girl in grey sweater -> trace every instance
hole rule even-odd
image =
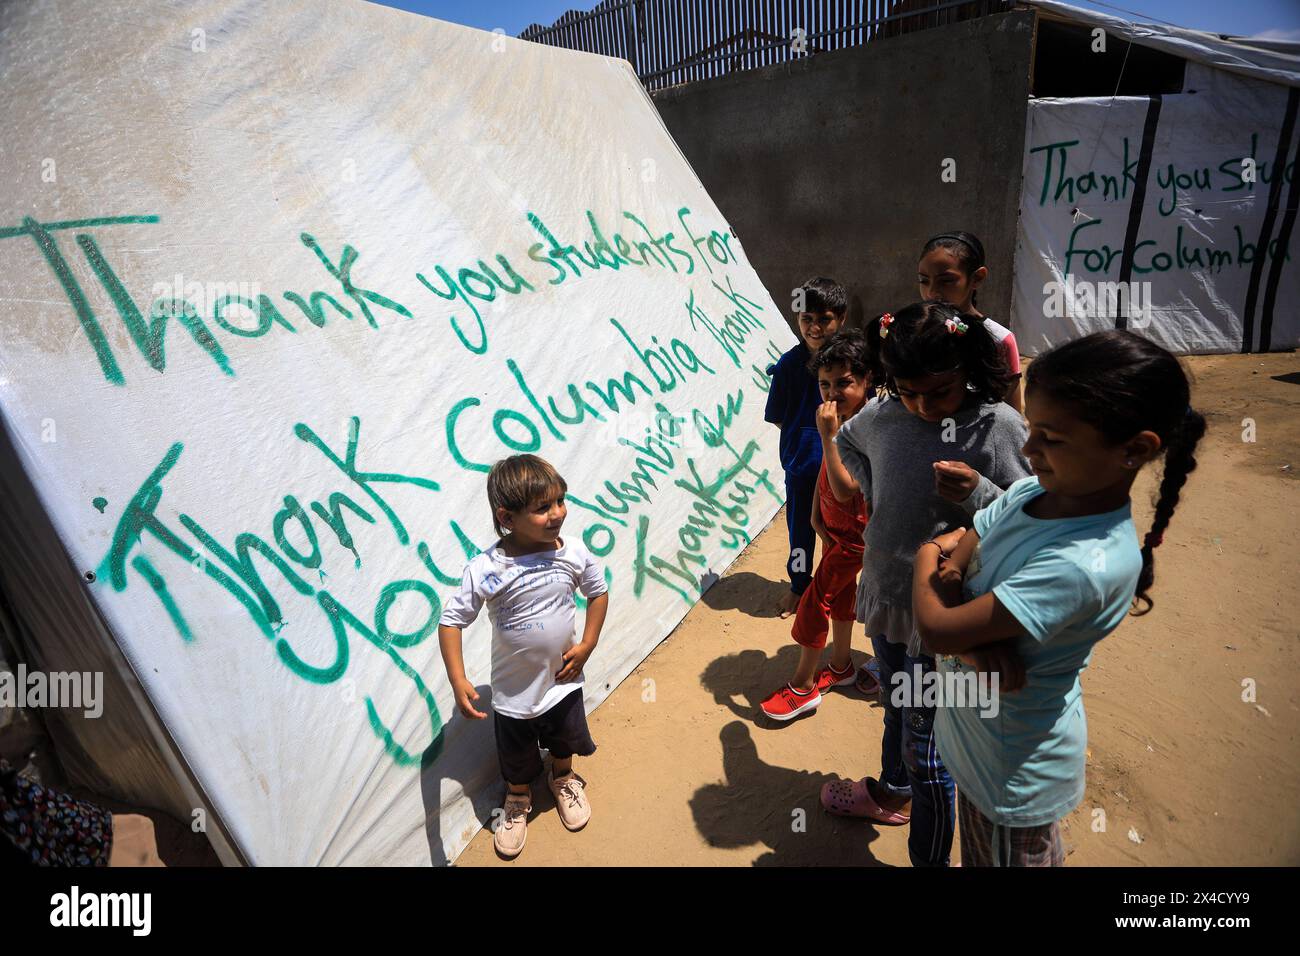
[[[861,489],[869,507],[863,564],[857,592],[856,619],[864,624],[880,664],[884,718],[881,777],[829,783],[822,789],[822,804],[831,812],[895,824],[910,823],[909,854],[913,865],[948,865],[953,835],[953,783],[939,758],[933,736],[934,707],[921,705],[923,675],[935,668],[934,658],[916,633],[912,617],[911,592],[913,554],[924,541],[955,525],[970,527],[975,511],[989,503],[1013,482],[1032,473],[1021,451],[1028,432],[1021,415],[1002,401],[1011,377],[1003,356],[979,319],[940,303],[916,303],[893,315],[885,314],[868,326],[867,335],[876,348],[877,377],[888,393],[871,401],[841,428],[834,441],[854,487],[846,486],[840,473],[836,497]]]

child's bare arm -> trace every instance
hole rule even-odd
[[[462,632],[460,628],[440,625],[438,630],[440,648],[450,683],[454,692],[458,708],[464,716],[473,719],[485,719],[488,715],[479,711],[473,706],[473,702],[479,699],[479,695],[467,677],[464,670],[462,648]]]
[[[931,651],[942,654],[962,654],[974,648],[1025,633],[1022,625],[990,592],[964,603],[960,581],[944,580],[939,573],[940,549],[929,545],[936,543],[953,554],[960,543],[945,535],[922,545],[915,556],[913,586],[913,612],[916,629]]]
[[[828,481],[837,501],[847,504],[860,489],[858,483],[843,463],[840,451],[835,439],[839,431],[839,421],[835,402],[827,401],[818,408],[816,422],[822,443],[823,456],[826,466]]]
[[[832,492],[839,502],[847,504],[856,495],[861,491],[858,483],[852,476],[843,462],[840,452],[834,441],[823,441],[823,452],[826,463],[827,476]]]
[[[587,644],[594,649],[598,641],[608,609],[610,592],[606,591],[589,601],[585,619],[584,633],[582,643]]]
[[[948,568],[958,571],[963,578],[980,538],[977,532],[972,528],[966,531],[950,554],[944,565]]]
[[[865,500],[869,513],[872,493],[870,460],[853,442],[847,428],[839,428],[834,436],[835,455],[827,464],[828,480],[838,501],[845,503],[851,501],[854,494],[861,494]]]
[[[586,662],[595,648],[608,610],[608,590],[588,602],[582,641],[565,651],[563,657],[564,664],[556,676],[556,682],[563,682],[579,676]]]
[[[861,492],[861,486],[845,464],[840,448],[833,435],[828,436],[823,432],[822,439],[823,457],[826,469],[828,482],[837,501],[844,504],[850,503],[853,497]]]

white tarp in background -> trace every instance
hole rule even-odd
[[[186,819],[201,809],[223,858],[261,864],[420,863],[453,859],[488,815],[500,788],[490,723],[457,717],[435,640],[439,603],[457,586],[467,555],[494,542],[483,486],[488,463],[526,449],[555,462],[570,485],[567,537],[585,541],[607,564],[612,608],[587,671],[587,705],[595,706],[652,650],[783,503],[776,430],[762,422],[767,365],[794,343],[791,332],[625,62],[513,40],[358,2],[48,0],[0,6],[1,143],[0,147],[0,411],[14,451],[2,465],[7,486],[34,488],[40,504],[0,520],[6,588],[44,665],[70,668],[119,659],[118,693],[100,720],[80,720],[76,732],[108,784],[141,798],[161,773],[183,778],[155,799]],[[466,669],[488,703],[489,626],[485,616],[465,634]]]
[[[1300,276],[1294,256],[1298,241],[1292,230],[1300,188],[1294,181],[1300,124],[1292,131],[1281,170],[1275,156],[1294,89],[1188,63],[1183,94],[1162,96],[1132,260],[1133,302],[1150,308],[1128,325],[1178,353],[1241,352],[1249,328],[1247,351],[1293,348],[1300,343]],[[1118,283],[1150,103],[1147,97],[1030,100],[1017,241],[1012,321],[1021,349],[1030,356],[1078,336],[1116,325],[1103,283]],[[1270,217],[1270,184],[1283,176]],[[1244,158],[1253,160],[1255,182],[1250,181]],[[1261,233],[1267,222],[1269,235],[1261,244]]]

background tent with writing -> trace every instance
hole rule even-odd
[[[1300,151],[1300,44],[1224,37],[1157,24],[1137,23],[1047,0],[1034,0],[1041,18],[1086,27],[1089,35],[1151,48],[1185,60],[1180,91],[1138,96],[1040,98],[1029,101],[1011,320],[1021,348],[1029,355],[1104,327],[1127,326],[1180,354],[1280,350],[1300,346],[1300,274],[1293,251],[1300,186],[1296,181],[1296,159]]]

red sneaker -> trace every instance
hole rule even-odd
[[[807,692],[799,692],[788,683],[760,704],[762,711],[769,717],[778,721],[790,720],[801,714],[813,710],[823,701],[819,690],[815,687]]]
[[[818,692],[824,693],[833,687],[851,684],[855,682],[855,670],[851,663],[842,671],[837,671],[828,665],[822,668],[817,674],[815,680],[815,687]]]

